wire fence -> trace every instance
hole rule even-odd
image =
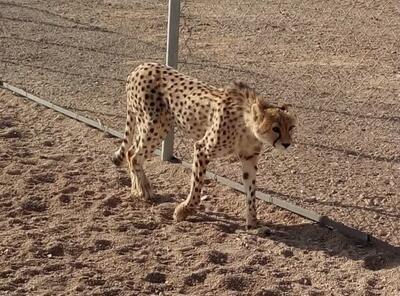
[[[274,2],[237,0],[233,1],[183,1],[181,13],[179,70],[217,86],[223,86],[234,80],[241,80],[250,84],[267,99],[276,103],[291,103],[298,120],[295,148],[283,154],[266,147],[261,158],[257,180],[260,190],[280,197],[377,236],[395,245],[400,245],[398,234],[400,227],[400,54],[400,10],[397,2],[307,1]],[[52,8],[39,4],[25,4],[21,1],[0,1],[0,75],[2,79],[67,108],[122,131],[125,118],[125,104],[124,83],[126,75],[143,60],[164,62],[165,55],[167,8],[165,3],[153,0],[144,2],[128,1],[88,1],[84,3],[73,1]],[[234,156],[210,163],[210,169],[223,176],[240,182],[240,168]],[[177,130],[174,150],[176,157],[191,161],[193,143]]]

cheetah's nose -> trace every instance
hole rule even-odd
[[[290,143],[284,143],[282,144],[285,149],[287,149],[290,145]]]

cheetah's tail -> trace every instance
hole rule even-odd
[[[124,157],[125,153],[123,150],[125,150],[120,148],[122,148],[122,144],[121,146],[112,156],[112,162],[117,166],[121,166],[124,161]]]
[[[128,149],[129,149],[132,143],[131,139],[133,130],[134,130],[133,121],[134,121],[134,117],[132,113],[128,111],[124,137],[120,147],[119,148],[112,156],[112,162],[117,166],[121,166],[126,159],[127,148]]]

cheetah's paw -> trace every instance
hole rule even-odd
[[[183,202],[179,204],[175,209],[173,216],[174,221],[179,222],[183,221],[184,220],[190,215],[194,214],[194,209],[190,208],[186,205],[186,202]]]
[[[247,230],[256,229],[258,226],[258,221],[255,217],[255,219],[247,219],[246,224],[246,228]]]

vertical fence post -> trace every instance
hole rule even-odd
[[[180,8],[180,0],[169,0],[168,15],[167,43],[166,62],[167,65],[177,69],[178,59],[178,52],[179,30]],[[166,161],[171,160],[173,156],[174,136],[174,128],[172,128],[165,139],[162,144],[161,153],[161,160]]]

